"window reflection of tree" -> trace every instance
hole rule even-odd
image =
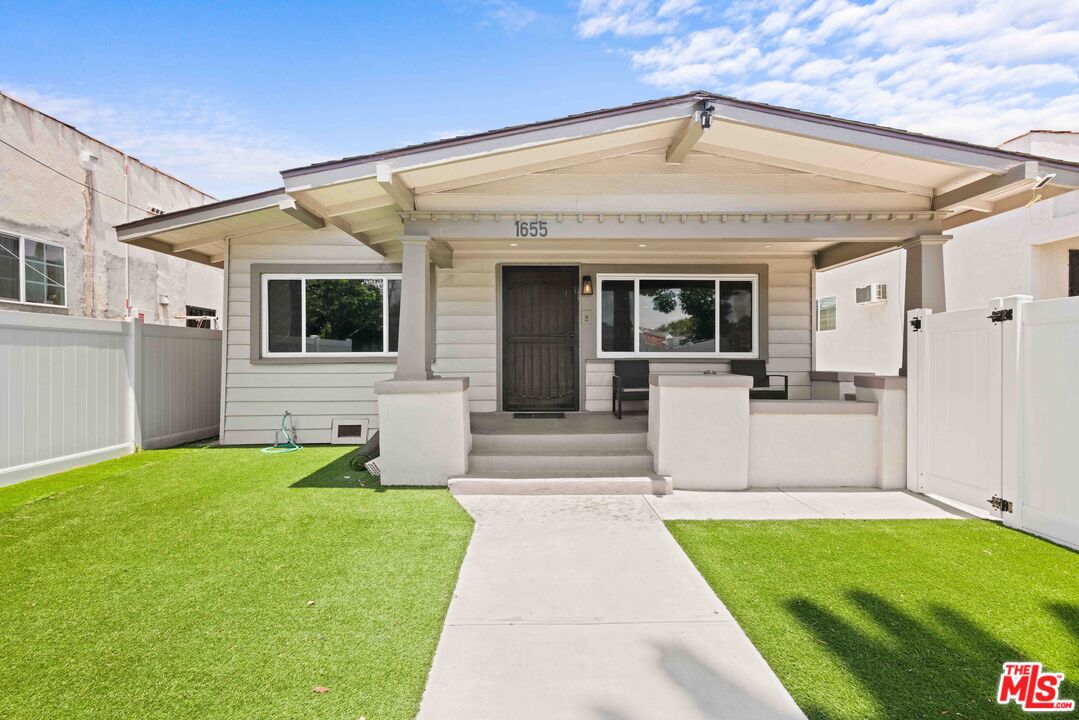
[[[383,348],[383,315],[382,282],[378,280],[307,280],[306,288],[307,335],[329,340],[351,340],[351,352],[381,352]]]

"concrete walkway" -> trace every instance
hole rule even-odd
[[[476,526],[437,651],[419,715],[422,720],[566,719],[629,720],[676,717],[680,720],[729,718],[742,720],[803,718],[801,711],[668,532],[644,496],[587,496],[565,497],[473,496],[458,498],[476,519]]]
[[[669,496],[466,496],[457,498],[477,521],[430,675],[419,715],[420,720],[568,719],[639,720],[658,718],[736,720],[804,718],[789,694],[662,524],[661,518],[797,519],[802,518],[960,518],[969,516],[908,492],[857,491],[776,491],[728,493],[676,492]]]

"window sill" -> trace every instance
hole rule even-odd
[[[371,364],[396,365],[397,355],[387,356],[329,357],[325,356],[307,357],[253,357],[249,360],[252,364],[279,365],[336,364]]]
[[[60,311],[68,311],[68,305],[59,305],[44,303],[29,302],[5,298],[0,298],[0,305],[8,305],[17,306],[20,308],[35,308]]]
[[[719,363],[728,363],[732,360],[753,359],[760,359],[757,355],[733,357],[718,357],[714,356],[700,357],[637,356],[639,355],[611,356],[604,356],[585,358],[585,363],[609,363],[615,360],[634,359],[648,360],[652,364],[686,364]]]

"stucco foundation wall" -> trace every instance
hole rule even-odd
[[[222,270],[119,243],[113,225],[150,216],[141,210],[153,205],[166,213],[211,202],[214,198],[134,158],[128,158],[128,206],[119,201],[125,198],[124,154],[55,119],[0,94],[0,138],[68,176],[100,190],[95,194],[6,146],[0,144],[0,231],[62,245],[65,249],[67,308],[56,308],[0,301],[0,309],[100,318],[124,318],[126,296],[148,323],[183,325],[175,316],[184,314],[187,303],[221,311],[223,296]],[[101,160],[91,173],[78,164],[82,150],[91,152]],[[167,306],[158,302],[163,294],[170,299]]]
[[[470,382],[471,410],[475,413],[496,411],[498,403],[498,369],[497,364],[498,318],[497,295],[499,264],[561,264],[560,259],[547,256],[469,256],[458,253],[454,258],[454,268],[438,270],[435,373],[445,377],[468,377]],[[782,258],[726,257],[719,255],[709,258],[663,260],[663,264],[692,265],[768,265],[768,372],[788,374],[792,399],[810,398],[811,334],[810,284],[812,263],[810,256]],[[581,380],[582,410],[601,411],[610,409],[613,362],[586,357]],[[682,361],[677,363],[652,362],[652,371],[697,373],[707,370],[729,371],[729,362]],[[629,264],[624,257],[599,258],[591,256],[585,261],[566,260],[563,264],[602,265],[617,263],[637,266],[658,260],[639,260]],[[595,334],[595,325],[586,326],[582,323],[580,330],[582,342],[586,333]],[[582,297],[582,310],[590,307]]]
[[[231,240],[228,248],[229,292],[227,311],[227,347],[223,444],[268,444],[273,442],[283,414],[287,409],[292,415],[299,443],[330,443],[332,422],[334,417],[367,418],[370,432],[378,428],[378,408],[373,386],[375,382],[392,378],[396,362],[327,363],[261,362],[251,359],[252,324],[260,321],[252,312],[251,267],[253,263],[285,264],[302,273],[303,265],[336,265],[385,262],[384,258],[335,229],[312,231],[304,226],[294,226]]]
[[[878,487],[879,430],[877,414],[764,414],[751,412],[749,440],[749,484],[751,488],[801,487]]]

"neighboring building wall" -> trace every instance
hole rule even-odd
[[[336,229],[313,231],[300,224],[229,241],[228,253],[227,354],[223,444],[267,444],[273,441],[285,411],[291,412],[299,443],[330,443],[333,417],[357,417],[369,419],[370,432],[378,428],[377,402],[373,390],[373,382],[392,378],[395,361],[329,362],[298,362],[294,360],[251,360],[252,323],[259,323],[258,309],[252,309],[251,264],[279,264],[302,272],[302,266],[319,264],[382,263],[384,258]]]
[[[902,364],[906,251],[897,250],[816,273],[816,298],[836,296],[836,330],[815,332],[816,356],[815,370],[870,373],[880,375],[897,375]],[[859,305],[855,302],[855,289],[872,283],[886,283],[888,298],[886,303]]]
[[[1020,294],[1031,295],[1036,299],[1049,299],[1068,296],[1068,249],[1079,249],[1079,192],[1074,191],[1040,202],[1030,208],[1020,208],[949,231],[954,238],[944,245],[947,308],[952,310],[983,306],[991,298]]]
[[[100,192],[94,192],[6,146],[0,144],[0,231],[64,245],[65,253],[67,308],[52,308],[0,301],[0,309],[41,312],[100,318],[125,317],[125,298],[153,324],[184,324],[174,316],[184,314],[187,304],[221,310],[223,290],[221,270],[140,248],[119,244],[112,226],[149,216],[143,209],[153,206],[165,212],[206,204],[214,198],[134,158],[127,157],[128,181],[125,189],[124,154],[74,128],[0,94],[0,139],[73,179],[91,186]],[[88,151],[100,159],[91,172],[80,166],[80,152]],[[160,305],[161,296],[168,296],[169,306]]]

